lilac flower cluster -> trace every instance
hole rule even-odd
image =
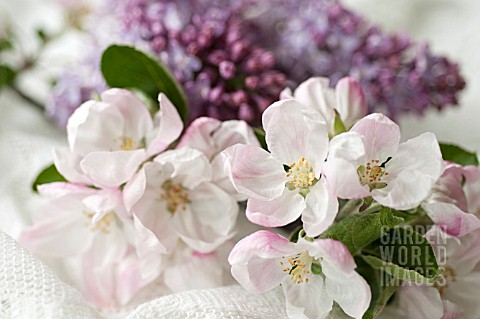
[[[129,3],[118,11],[127,33],[135,32],[149,47],[172,71],[174,75],[185,88],[191,107],[191,119],[206,115],[224,120],[237,118],[258,124],[258,119],[265,108],[278,98],[280,91],[286,86],[286,75],[275,68],[276,59],[273,53],[260,47],[257,43],[252,25],[242,18],[241,10],[229,7],[228,1],[184,1],[181,5],[172,1],[160,1],[136,0]]]
[[[348,75],[359,81],[366,94],[370,112],[381,111],[394,118],[403,113],[412,111],[421,114],[430,106],[440,109],[448,105],[457,104],[457,95],[465,86],[464,80],[460,74],[458,65],[443,57],[433,55],[427,45],[415,45],[406,36],[386,34],[357,15],[343,7],[338,1],[330,0],[301,1],[279,0],[268,1],[247,0],[251,6],[250,10],[253,14],[252,21],[260,26],[263,44],[274,51],[283,69],[292,71],[287,73],[290,79],[300,82],[312,76],[321,76],[328,77],[333,87],[339,79]]]
[[[286,85],[293,86],[312,76],[328,77],[333,87],[341,77],[349,76],[359,81],[366,94],[369,112],[383,112],[394,119],[406,112],[421,114],[431,106],[439,109],[456,104],[458,93],[466,86],[457,65],[443,57],[433,55],[426,45],[415,45],[404,35],[388,35],[345,8],[337,0],[274,0],[270,1],[248,0],[237,1],[227,0],[185,0],[180,3],[169,0],[125,0],[110,2],[104,12],[98,13],[99,17],[108,15],[118,24],[113,28],[95,26],[91,32],[105,46],[105,34],[109,34],[112,42],[131,43],[156,55],[167,65],[184,88],[190,103],[190,119],[208,115],[222,120],[238,118],[255,125],[259,124],[262,112],[269,104],[278,99],[279,93]],[[57,105],[51,113],[56,118],[64,118],[71,113],[71,108],[61,105],[80,105],[65,102],[66,97],[57,89],[54,94]],[[91,87],[84,88],[80,82],[80,87],[72,87],[71,91],[90,91]],[[60,80],[59,86],[74,85]]]

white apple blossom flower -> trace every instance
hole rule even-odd
[[[232,267],[232,276],[247,290],[254,293],[264,293],[281,285],[286,297],[287,315],[292,318],[326,318],[331,310],[335,301],[349,316],[360,319],[369,307],[371,296],[370,288],[366,281],[355,271],[356,265],[351,254],[341,242],[330,239],[320,239],[310,242],[303,238],[299,239],[298,243],[293,243],[277,234],[267,231],[259,231],[239,241],[233,249],[228,259]]]
[[[366,115],[368,110],[365,96],[358,82],[349,77],[346,77],[339,80],[334,89],[330,87],[328,78],[318,77],[313,77],[300,84],[293,93],[288,87],[281,92],[280,99],[287,99],[293,98],[300,102],[303,107],[318,113],[324,118],[327,123],[330,134],[334,135],[335,111],[339,114],[340,118],[348,130],[357,121]]]
[[[266,134],[266,142],[268,146],[269,153],[257,146],[237,144],[227,149],[222,153],[225,158],[225,167],[237,191],[249,196],[246,210],[247,218],[251,221],[262,226],[271,227],[283,226],[294,221],[301,216],[306,233],[312,237],[319,235],[331,225],[338,211],[338,202],[336,196],[327,188],[325,179],[321,177],[322,167],[324,163],[328,146],[328,132],[324,122],[317,114],[305,112],[295,99],[277,101],[263,113],[263,124]]]
[[[234,235],[234,228],[238,212],[238,205],[232,197],[212,182],[212,168],[206,156],[198,150],[184,148],[165,152],[155,158],[153,162],[146,163],[141,169],[126,185],[123,192],[127,209],[133,213],[137,237],[139,254],[143,256],[152,253],[170,253],[175,247],[179,238],[188,245],[199,252],[207,253],[212,251]]]
[[[356,123],[350,131],[336,136],[330,141],[329,150],[325,170],[326,179],[340,198],[355,199],[371,196],[382,205],[395,209],[404,210],[415,208],[428,196],[432,187],[443,172],[443,161],[439,146],[435,136],[431,133],[426,133],[400,144],[400,131],[398,125],[383,115],[375,113],[367,116]]]
[[[53,257],[79,257],[84,265],[84,271],[88,272],[90,276],[85,277],[85,290],[89,299],[97,305],[104,307],[127,303],[137,291],[145,286],[155,278],[140,273],[140,264],[138,258],[132,255],[134,248],[133,224],[123,205],[122,193],[118,190],[98,190],[80,185],[65,183],[52,183],[38,186],[41,195],[49,197],[49,201],[35,213],[33,225],[24,229],[19,239],[20,243],[37,255]],[[101,285],[91,278],[109,282],[100,289]],[[112,269],[117,269],[125,274],[115,274]],[[126,281],[127,275],[138,279]],[[104,275],[97,277],[93,277],[97,272]],[[105,294],[101,289],[112,289]]]
[[[54,154],[54,163],[59,172],[70,182],[89,184],[105,188],[117,187],[130,179],[137,170],[141,163],[164,150],[180,136],[183,126],[180,116],[175,108],[164,94],[159,94],[160,109],[156,114],[153,120],[146,106],[129,91],[121,89],[111,89],[102,93],[100,101],[88,101],[81,105],[68,120],[67,128],[69,149],[55,149]]]

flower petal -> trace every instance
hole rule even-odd
[[[303,114],[301,105],[295,100],[280,100],[266,110],[263,117],[270,118],[267,124],[264,120],[264,127],[266,135],[266,141],[269,150],[275,158],[279,159],[282,163],[288,165],[299,160],[303,156],[316,167],[323,163],[326,157],[328,145],[328,131],[325,123],[322,120],[314,121]],[[314,113],[311,117],[315,118]]]
[[[134,94],[129,91],[124,89],[113,88],[105,91],[101,94],[101,100],[113,106],[119,110],[123,116],[124,120],[123,134],[128,137],[138,142],[146,136],[147,132],[150,132],[153,128],[153,123],[149,112],[147,108]]]
[[[404,309],[407,315],[407,318],[416,319],[441,319],[443,315],[443,306],[440,294],[436,288],[425,286],[407,285],[400,288],[397,293],[397,296],[400,308]]]
[[[397,124],[390,120],[390,119],[383,114],[375,113],[367,116],[360,120],[352,127],[350,131],[358,133],[364,137],[364,142],[366,153],[368,160],[372,160],[373,159],[378,160],[382,163],[387,160],[388,157],[394,156],[397,150],[400,140],[400,130]]]
[[[269,231],[261,230],[250,235],[239,241],[232,250],[228,258],[229,263],[232,265],[232,274],[237,281],[248,291],[258,293],[262,293],[270,290],[278,286],[286,275],[282,270],[286,267],[280,264],[283,256],[291,256],[297,252],[295,245],[285,238],[279,235]]]
[[[348,128],[355,124],[355,122],[363,117],[367,114],[368,108],[365,96],[359,82],[349,77],[346,77],[339,80],[335,86],[336,102],[336,108],[344,124]]]
[[[372,197],[381,204],[388,207],[400,210],[407,210],[417,207],[422,201],[426,199],[435,183],[441,175],[444,169],[442,157],[438,143],[434,134],[430,133],[425,133],[417,137],[409,140],[400,145],[396,154],[385,166],[386,171],[390,175],[383,179],[387,184],[386,188],[372,190]]]
[[[68,148],[54,148],[53,153],[53,158],[55,166],[59,173],[69,181],[73,183],[91,184],[90,179],[85,176],[81,170],[80,164],[82,157],[77,154],[72,153]]]
[[[284,191],[281,196],[269,201],[266,201],[252,197],[250,197],[247,203],[246,214],[247,218],[252,222],[259,225],[267,227],[278,227],[286,225],[298,219],[306,206],[304,198],[295,191],[291,191],[284,187]]]
[[[221,153],[225,161],[225,169],[235,187],[239,192],[259,199],[268,200],[278,197],[282,194],[287,180],[283,165],[269,153],[258,147],[250,145],[244,145],[238,144],[228,148]]]
[[[336,302],[337,302],[346,314],[357,319],[361,319],[369,307],[371,299],[371,292],[370,287],[364,278],[354,271],[350,273],[343,273],[337,277],[337,271],[335,271],[336,276],[332,276],[333,272],[329,263],[322,263],[322,270],[326,276],[325,280],[326,290],[329,296]]]
[[[193,121],[186,130],[181,139],[176,147],[178,149],[186,147],[196,149],[202,152],[210,159],[215,155],[215,143],[212,134],[218,130],[223,123],[217,119],[205,117],[201,117]]]
[[[154,160],[154,162],[162,164],[169,164],[173,165],[174,169],[173,177],[185,187],[191,190],[201,183],[211,181],[212,175],[212,169],[209,161],[203,153],[197,150],[189,148],[179,149],[166,151],[159,155]]]
[[[453,204],[436,202],[438,203],[424,203],[422,206],[437,227],[451,236],[460,237],[464,236],[480,228],[480,220],[475,215],[461,211],[458,207]]]
[[[317,184],[312,187],[305,200],[306,207],[302,214],[302,220],[304,229],[307,235],[308,236],[313,238],[321,234],[333,223],[338,212],[338,201],[336,196],[328,189],[324,178],[321,178]]]
[[[309,282],[297,284],[292,282],[292,280],[288,277],[283,280],[282,285],[286,299],[286,306],[287,313],[290,318],[308,318],[312,319],[319,318],[325,318],[332,309],[333,305],[333,300],[329,295],[326,289],[322,276],[314,275],[309,278]]]
[[[159,95],[160,110],[156,114],[154,120],[154,125],[155,129],[151,135],[147,137],[147,142],[148,148],[147,153],[151,156],[159,153],[164,150],[181,135],[183,128],[183,122],[177,110],[165,94],[161,93]]]
[[[133,176],[138,169],[140,165],[146,158],[145,150],[139,149],[140,150],[128,151],[119,151],[111,152],[105,151],[97,152],[93,152],[87,155],[80,163],[82,170],[96,185],[108,187],[117,187],[126,182]]]
[[[313,242],[310,242],[302,238],[297,243],[304,248],[303,249],[308,251],[309,255],[317,259],[322,259],[322,268],[327,267],[330,271],[329,275],[333,277],[342,277],[354,272],[356,265],[352,255],[351,254],[343,243],[339,241],[331,239],[318,239]]]
[[[328,185],[339,198],[355,199],[367,197],[370,193],[367,185],[361,185],[357,170],[359,166],[364,164],[365,150],[363,142],[363,138],[360,134],[352,132],[348,132],[335,136],[331,141],[329,147],[329,152],[326,163],[324,165],[324,172]]]

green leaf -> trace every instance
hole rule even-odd
[[[394,216],[389,208],[382,207],[379,212],[369,213],[367,214],[359,213],[346,217],[330,227],[329,229],[320,236],[323,238],[330,238],[341,241],[349,250],[353,255],[359,250],[367,246],[376,240],[383,236],[385,230],[391,228],[405,221],[401,217]]]
[[[118,45],[112,45],[104,51],[101,61],[101,69],[106,82],[111,87],[135,89],[140,90],[155,101],[159,100],[157,95],[161,92],[165,93],[175,106],[183,120],[186,120],[188,116],[188,108],[186,98],[180,86],[167,69],[156,59],[130,46]]]
[[[254,127],[253,129],[256,136],[260,144],[263,149],[268,150],[268,147],[266,143],[265,135],[265,131],[260,127]]]
[[[435,283],[439,270],[433,250],[430,244],[422,235],[415,231],[410,227],[397,227],[387,232],[384,236],[367,247],[364,251],[365,255],[363,257],[366,262],[376,269],[382,270],[395,278],[403,281],[419,283]]]
[[[0,89],[12,83],[15,77],[15,72],[11,67],[4,65],[0,65]]]
[[[1,40],[0,38],[0,52],[3,51],[9,50],[13,48],[13,44],[12,44],[11,40],[10,40],[6,38],[2,38]]]
[[[479,162],[476,153],[468,151],[456,145],[440,143],[440,147],[443,158],[445,160],[459,164],[463,166],[470,165],[478,166]]]
[[[67,180],[59,173],[54,164],[51,164],[40,172],[40,173],[35,180],[32,186],[33,191],[37,192],[38,190],[38,185],[39,185],[56,182],[64,182]]]

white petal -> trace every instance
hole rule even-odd
[[[324,178],[321,178],[314,187],[311,188],[305,200],[306,207],[302,214],[302,220],[305,231],[308,236],[313,238],[321,234],[333,223],[338,212],[338,201],[336,196],[328,189]]]
[[[352,127],[350,131],[358,133],[364,137],[364,143],[367,156],[369,160],[373,159],[378,160],[382,163],[389,157],[394,156],[397,150],[400,140],[400,130],[397,124],[390,120],[389,118],[382,114],[375,113],[367,116],[360,120]]]
[[[222,122],[216,119],[212,118],[205,117],[201,117],[194,120],[189,126],[186,130],[181,139],[176,147],[177,149],[187,147],[191,148],[196,149],[202,152],[210,159],[215,155],[216,151],[215,142],[212,136],[212,134],[220,128]]]
[[[148,153],[151,156],[159,153],[164,150],[180,136],[183,129],[183,122],[177,110],[165,94],[161,93],[159,95],[160,110],[155,114],[154,123],[155,128],[151,135],[147,137]]]
[[[433,287],[412,285],[408,286],[404,286],[399,289],[397,293],[397,297],[399,300],[399,306],[405,310],[409,318],[414,319],[441,319],[443,315],[443,306],[440,294],[437,289]]]
[[[269,153],[258,147],[254,146],[237,144],[227,149],[221,153],[225,161],[225,171],[230,177],[233,184],[239,192],[257,198],[267,200],[275,198],[282,194],[287,180],[283,164],[276,159]]]
[[[345,77],[338,81],[335,88],[336,100],[336,108],[340,115],[343,122],[347,128],[351,127],[355,122],[363,117],[367,114],[368,108],[365,96],[359,83],[351,78]]]
[[[90,179],[85,176],[81,170],[80,163],[82,158],[80,155],[72,153],[68,148],[55,148],[53,151],[53,158],[55,166],[59,173],[69,181],[75,183],[91,184]]]
[[[307,318],[312,319],[321,318],[325,318],[332,309],[333,305],[333,300],[329,295],[326,289],[324,281],[322,277],[318,275],[309,276],[309,283],[304,282],[299,284],[293,283],[289,276],[282,281],[282,287],[286,297],[287,309],[287,313],[290,318]]]
[[[128,151],[120,151],[110,152],[106,151],[98,152],[93,152],[87,155],[80,163],[82,170],[97,186],[117,187],[126,182],[133,176],[138,169],[140,165],[146,158],[145,150],[139,149],[140,150]]]
[[[294,221],[299,218],[302,212],[306,207],[304,198],[295,191],[291,191],[284,187],[284,191],[281,196],[269,201],[266,201],[252,197],[247,201],[246,216],[250,221],[256,224],[267,227],[277,227],[286,225]]]
[[[209,161],[203,153],[197,150],[188,148],[183,148],[181,149],[172,150],[164,152],[155,158],[154,161],[161,164],[170,163],[174,168],[173,177],[185,187],[191,190],[201,183],[211,181],[212,175],[212,169]]]

